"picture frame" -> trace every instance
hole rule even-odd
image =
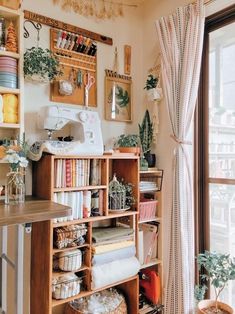
[[[125,76],[121,77],[117,77],[106,76],[105,79],[105,118],[106,120],[122,122],[132,122],[132,81],[130,77],[126,78]]]

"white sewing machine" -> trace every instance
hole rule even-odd
[[[43,107],[41,108],[38,114],[38,128],[47,130],[48,132],[49,140],[37,142],[31,146],[29,156],[33,160],[39,160],[43,152],[46,152],[57,155],[103,155],[103,143],[100,120],[97,112],[86,110],[62,106],[56,105]],[[55,141],[51,140],[52,132],[62,129],[68,122],[71,126],[71,135],[75,140],[70,142],[60,141]]]

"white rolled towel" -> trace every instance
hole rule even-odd
[[[108,263],[106,263],[102,265],[93,266],[92,269],[92,282],[91,286],[92,290],[94,290],[114,283],[128,278],[136,275],[140,269],[140,264],[137,258],[136,257],[132,257],[130,258],[129,258],[118,260]]]

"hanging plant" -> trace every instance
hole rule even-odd
[[[44,49],[40,47],[33,47],[25,51],[24,56],[24,76],[26,80],[30,81],[43,82],[47,83],[52,81],[58,76],[62,75],[58,58],[48,49]]]

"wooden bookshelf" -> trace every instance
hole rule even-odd
[[[33,184],[34,188],[33,193],[35,196],[53,200],[54,193],[93,190],[102,190],[104,191],[102,216],[89,217],[67,221],[55,222],[51,221],[47,224],[36,225],[33,229],[32,233],[32,253],[33,257],[31,277],[31,312],[35,314],[44,314],[63,313],[65,307],[68,302],[78,298],[88,296],[96,292],[112,287],[116,287],[123,291],[127,301],[128,309],[128,313],[133,314],[138,313],[139,280],[137,275],[95,290],[91,289],[92,228],[98,223],[104,222],[109,223],[111,227],[123,219],[127,220],[130,226],[135,230],[134,237],[135,242],[137,245],[137,220],[139,201],[139,156],[131,156],[125,157],[121,155],[117,157],[111,156],[60,156],[44,155],[40,161],[33,163]],[[52,279],[61,276],[64,272],[53,271],[53,255],[56,254],[76,249],[77,248],[81,249],[84,253],[83,264],[81,268],[75,271],[65,273],[74,274],[72,273],[82,274],[85,283],[85,287],[78,295],[62,300],[58,300],[52,299]],[[67,187],[55,188],[55,161],[59,159],[100,160],[101,168],[101,184],[97,185],[88,185],[80,187]],[[109,213],[108,208],[108,187],[114,173],[125,179],[125,181],[133,184],[133,195],[136,201],[134,205],[127,211],[119,213]],[[60,249],[53,247],[53,232],[55,228],[81,224],[85,224],[88,230],[85,243],[70,248]],[[42,263],[38,261],[42,254]],[[44,243],[43,250],[41,244]]]

